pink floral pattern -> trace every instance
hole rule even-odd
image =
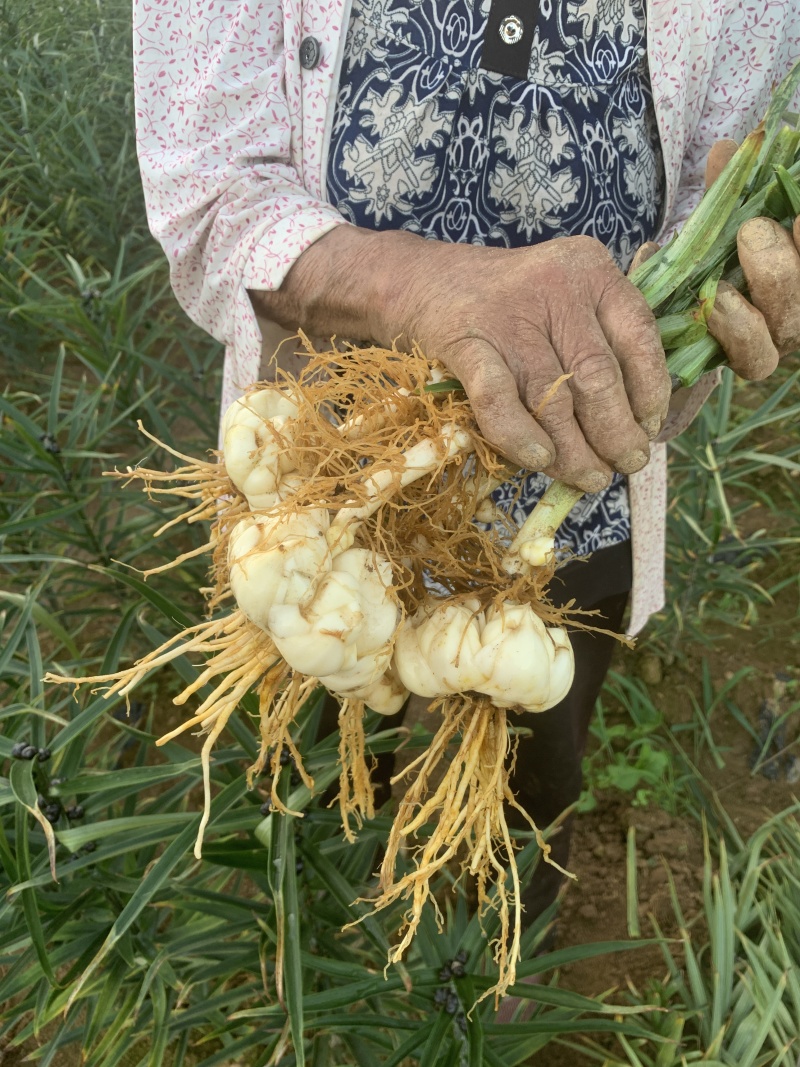
[[[341,0],[134,0],[134,28],[137,140],[150,226],[168,256],[174,293],[191,318],[226,345],[224,403],[259,376],[263,336],[246,289],[276,289],[304,249],[344,219],[325,199],[324,180],[349,4]],[[741,138],[763,115],[773,86],[800,56],[800,4],[795,0],[649,0],[648,41],[651,79],[667,179],[665,234],[682,223],[702,195],[704,162],[710,145],[720,137]],[[639,630],[649,614],[663,606],[663,554],[666,461],[663,448],[656,446],[650,466],[630,480],[635,581],[630,631]],[[310,34],[321,44],[321,60],[313,70],[304,70],[299,63],[299,43]]]

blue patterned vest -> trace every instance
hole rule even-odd
[[[535,25],[526,29],[527,79],[486,69],[484,38],[492,11],[488,0],[353,0],[329,155],[327,189],[330,200],[351,222],[369,229],[404,229],[438,240],[511,247],[528,245],[560,236],[589,235],[601,240],[625,269],[638,246],[656,235],[663,196],[662,162],[647,70],[644,0],[539,0],[527,0],[519,9],[535,11]],[[625,481],[617,477],[609,490],[584,500],[561,530],[561,542],[581,555],[629,539],[630,524]],[[527,513],[547,483],[542,475],[530,475],[516,504],[517,518]],[[513,489],[498,490],[501,501],[510,505]]]

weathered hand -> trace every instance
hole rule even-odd
[[[642,295],[615,266],[604,246],[589,237],[555,239],[534,247],[508,250],[431,241],[400,231],[373,232],[342,224],[319,239],[299,257],[278,291],[250,293],[256,309],[273,321],[317,335],[368,338],[384,345],[418,343],[427,356],[440,359],[465,385],[482,432],[505,455],[528,469],[539,470],[590,492],[607,486],[614,470],[629,474],[643,467],[649,459],[649,440],[656,437],[669,407],[670,383],[656,322]]]
[[[719,283],[714,309],[708,321],[709,331],[725,350],[730,365],[741,377],[753,380],[765,378],[775,370],[780,357],[800,348],[800,216],[795,219],[792,235],[776,221],[761,217],[750,220],[740,228],[737,239],[739,260],[748,286],[749,300],[726,282]],[[721,140],[714,145],[709,154],[706,170],[706,188],[714,182],[738,146],[734,141]]]
[[[649,460],[649,440],[657,436],[669,405],[670,381],[655,319],[640,293],[617,268],[605,248],[592,238],[579,237],[554,240],[531,248],[507,250],[426,242],[426,248],[417,248],[404,313],[404,335],[418,342],[427,355],[438,358],[464,383],[483,434],[506,455],[529,469],[539,470],[588,491],[597,491],[609,483],[613,470],[632,474]]]

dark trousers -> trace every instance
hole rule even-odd
[[[527,717],[526,723],[534,733],[520,740],[511,785],[518,801],[541,829],[545,829],[579,798],[582,787],[581,766],[593,710],[618,641],[614,637],[583,631],[573,631],[570,635],[576,662],[575,680],[567,697],[553,709]],[[581,565],[587,571],[568,576],[560,593],[553,590],[554,598],[563,602],[575,598],[580,607],[600,611],[595,624],[619,633],[629,594],[627,589],[592,600],[592,576],[588,571],[602,567],[605,551]],[[554,901],[564,878],[554,867],[540,862],[522,894],[526,924],[530,923]],[[569,814],[551,839],[552,859],[567,868],[574,817]],[[588,588],[590,600],[584,597]]]

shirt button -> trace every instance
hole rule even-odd
[[[300,63],[303,68],[309,70],[313,69],[318,65],[321,55],[321,49],[319,41],[312,36],[307,36],[302,41],[299,52]]]
[[[512,15],[502,19],[499,26],[499,34],[504,43],[509,44],[516,44],[523,38],[524,28],[522,21],[519,17]]]

